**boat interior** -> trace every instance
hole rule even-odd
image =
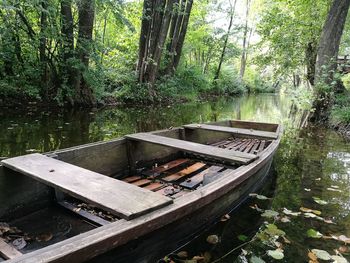
[[[121,220],[131,220],[171,204],[181,197],[229,174],[239,167],[255,161],[269,146],[271,142],[278,139],[280,126],[276,124],[260,123],[240,121],[224,121],[206,124],[195,124],[154,132],[133,134],[114,140],[89,144],[44,154],[33,154],[6,159],[0,164],[0,262],[17,257],[21,255],[61,241],[95,228]]]

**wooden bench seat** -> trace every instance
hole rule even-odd
[[[190,125],[185,125],[182,127],[189,129],[201,129],[220,132],[224,132],[233,134],[242,135],[259,139],[277,139],[278,135],[276,132],[263,131],[259,130],[249,129],[238,128],[222,126],[218,126],[206,124],[188,124]]]
[[[256,155],[223,149],[218,148],[213,146],[196,143],[167,137],[152,134],[148,133],[139,133],[135,134],[125,136],[127,139],[156,144],[174,148],[187,152],[203,155],[220,160],[236,163],[243,164],[247,164],[253,161],[258,158]]]
[[[45,184],[61,190],[61,191],[86,202],[92,204],[101,209],[128,220],[169,204],[173,202],[171,199],[156,193],[116,179],[73,165],[54,159],[41,154],[31,154],[29,155],[21,156],[4,160],[1,163],[6,167],[26,175]]]

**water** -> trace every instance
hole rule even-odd
[[[332,221],[336,224],[328,224],[322,221],[301,216],[293,217],[289,223],[275,222],[278,227],[284,231],[291,244],[282,244],[285,256],[282,262],[308,262],[307,251],[314,248],[326,250],[331,254],[335,254],[334,249],[339,249],[345,243],[334,240],[308,238],[306,232],[310,227],[325,235],[344,235],[350,238],[350,144],[331,130],[319,128],[299,128],[302,121],[302,112],[295,110],[292,101],[285,95],[257,95],[199,103],[194,103],[152,108],[109,108],[96,111],[53,111],[47,110],[40,112],[34,108],[22,110],[0,110],[0,157],[9,157],[36,151],[44,152],[102,140],[108,140],[129,133],[167,128],[195,122],[217,121],[227,119],[240,119],[282,123],[285,129],[282,141],[274,160],[274,171],[276,178],[270,182],[263,193],[272,199],[264,201],[251,198],[248,203],[241,207],[239,213],[232,214],[230,220],[216,224],[187,246],[180,249],[187,251],[190,256],[210,254],[211,261],[234,262],[242,250],[238,249],[224,258],[219,259],[243,242],[236,237],[243,234],[249,238],[254,235],[265,219],[261,217],[259,212],[248,207],[257,203],[259,207],[272,209],[280,212],[284,207],[297,212],[302,207],[320,210],[322,217]],[[265,254],[267,247],[256,241],[244,247],[248,251],[252,251],[269,263],[273,260]],[[206,237],[211,234],[217,234],[221,241],[215,245],[207,244]],[[328,202],[325,206],[318,204],[312,198],[317,197]],[[344,256],[349,258],[349,252],[344,252]]]

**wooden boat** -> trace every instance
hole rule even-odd
[[[0,223],[0,257],[11,262],[109,262],[116,257],[118,262],[151,262],[156,259],[150,259],[153,250],[147,250],[148,258],[141,259],[136,250],[144,250],[148,244],[157,244],[157,250],[167,253],[184,242],[183,233],[185,228],[186,236],[199,230],[216,220],[236,206],[261,184],[270,167],[273,155],[278,146],[282,132],[280,125],[274,124],[232,120],[205,124],[193,124],[171,129],[145,133],[131,134],[119,139],[89,144],[44,154],[31,154],[2,160],[0,167],[0,222],[8,222],[8,224]],[[130,243],[133,249],[126,248]]]

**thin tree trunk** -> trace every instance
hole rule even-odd
[[[230,2],[231,7],[230,14],[230,20],[227,32],[225,38],[223,47],[220,58],[218,67],[215,74],[214,79],[215,80],[217,80],[219,78],[221,69],[225,54],[229,37],[230,33],[231,33],[231,29],[233,22],[234,14],[237,0],[235,0],[232,8],[231,1]]]
[[[316,44],[314,40],[313,42],[309,42],[306,49],[306,55],[305,53],[306,59],[307,78],[311,85],[314,85],[315,75],[315,70],[317,55],[317,42]]]
[[[242,81],[245,73],[246,62],[247,58],[247,46],[248,28],[248,21],[249,17],[250,5],[251,0],[247,0],[246,3],[246,18],[244,31],[243,42],[242,49],[243,47],[241,58],[240,76],[240,80]]]
[[[78,37],[76,49],[78,58],[82,65],[83,70],[79,69],[77,73],[74,85],[75,89],[75,94],[74,103],[80,105],[96,105],[96,100],[93,94],[93,91],[84,78],[84,73],[88,70],[92,43],[92,38],[94,18],[95,4],[95,0],[85,0],[79,2],[78,9],[79,22],[78,23],[79,29],[78,33]]]
[[[46,36],[47,24],[47,2],[48,1],[45,0],[41,1],[41,9],[42,7],[40,22],[40,33],[39,56],[41,71],[41,83],[42,95],[43,99],[48,99],[48,74],[47,61],[46,50],[47,40]]]
[[[349,8],[350,4],[350,0],[334,0],[329,11],[326,21],[324,25],[319,43],[317,56],[315,82],[317,95],[316,99],[313,104],[314,112],[310,118],[311,122],[323,122],[327,121],[329,116],[331,107],[333,103],[332,91],[334,91],[334,73],[337,68],[337,60],[339,49],[339,47]]]

